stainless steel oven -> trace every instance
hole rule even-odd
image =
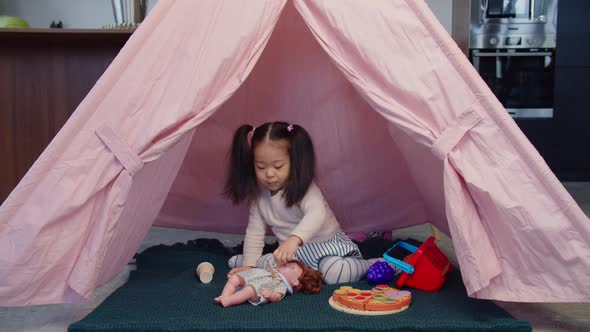
[[[503,49],[489,50],[471,49],[471,57],[473,65],[509,113],[516,118],[553,118],[553,104],[555,61],[555,49],[523,50],[509,50]]]
[[[469,0],[470,4],[470,12],[463,15],[469,15],[469,49],[520,49],[543,48],[556,48],[557,0]]]
[[[552,118],[555,63],[557,11],[557,0],[453,0],[453,36],[488,85],[511,115],[516,118]]]
[[[479,13],[481,21],[485,23],[541,23],[547,20],[548,7],[549,1],[543,0],[481,0]]]

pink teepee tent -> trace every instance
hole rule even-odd
[[[228,148],[233,131],[239,124],[281,120],[303,125],[313,136],[318,158],[319,184],[345,231],[388,230],[429,221],[452,237],[465,285],[471,297],[515,301],[548,302],[586,302],[590,301],[590,223],[423,2],[412,0],[296,0],[160,1],[0,209],[0,305],[8,306],[78,301],[89,297],[95,289],[113,278],[132,257],[151,225],[235,233],[243,232],[247,221],[246,207],[234,207],[221,196]]]

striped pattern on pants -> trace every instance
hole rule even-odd
[[[379,259],[364,260],[358,247],[344,232],[340,230],[330,239],[324,242],[312,243],[307,243],[298,248],[295,254],[295,258],[310,267],[322,272],[324,281],[328,284],[356,282],[364,278],[370,265]],[[274,260],[271,252],[260,257],[257,262],[256,267],[261,268],[268,268]],[[227,265],[231,268],[242,266],[243,259],[243,255],[237,255],[230,258]]]

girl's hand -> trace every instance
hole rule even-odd
[[[302,241],[298,236],[291,235],[287,240],[280,244],[278,248],[273,252],[273,256],[277,265],[283,264],[287,262],[293,258],[296,251],[302,243]]]
[[[252,267],[248,266],[242,266],[240,267],[234,268],[229,271],[228,273],[228,277],[232,276],[233,275],[238,272],[244,271],[250,269],[252,269]]]

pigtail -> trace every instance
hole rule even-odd
[[[227,178],[224,193],[234,204],[238,204],[247,199],[254,199],[258,194],[257,184],[253,162],[253,155],[249,140],[247,135],[255,128],[250,125],[243,125],[236,130],[233,139],[230,154],[230,160]]]
[[[311,138],[305,129],[298,125],[291,124],[285,129],[290,142],[290,150],[291,168],[289,180],[284,193],[287,206],[289,207],[301,201],[305,195],[315,176],[315,155],[313,145]]]

